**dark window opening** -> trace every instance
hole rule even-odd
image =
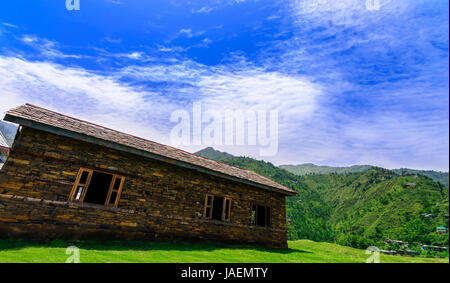
[[[111,195],[109,202],[110,205],[113,205],[115,203],[117,196],[117,192],[112,192]]]
[[[231,204],[231,200],[229,199],[225,199],[224,204],[225,202],[225,205],[223,213],[223,220],[225,221],[229,221],[230,208]]]
[[[116,178],[115,181],[114,185],[113,190],[118,190],[120,187],[121,182],[121,178]]]
[[[270,207],[263,206],[259,205],[253,205],[252,208],[252,215],[251,213],[252,220],[252,224],[256,226],[263,227],[270,227],[271,225],[271,214]]]
[[[97,172],[94,171],[88,188],[84,200],[84,202],[92,203],[97,204],[105,204],[113,177],[113,175]]]
[[[89,172],[87,171],[82,172],[82,175],[81,175],[79,183],[82,184],[86,184],[89,174]]]
[[[212,219],[215,220],[222,220],[224,198],[222,197],[215,196],[214,198],[213,205]]]

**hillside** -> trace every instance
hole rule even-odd
[[[435,182],[430,178],[420,175],[401,176],[392,171],[380,168],[373,168],[362,172],[339,174],[315,174],[299,176],[266,162],[244,157],[219,157],[220,161],[239,167],[254,171],[299,192],[296,197],[287,198],[288,234],[290,240],[304,239],[333,242],[354,247],[365,248],[371,245],[384,246],[384,238],[403,240],[417,246],[417,243],[448,246],[448,235],[437,235],[435,228],[439,226],[448,226],[448,197],[448,188]],[[432,215],[431,218],[423,217],[423,213]]]
[[[405,168],[401,168],[399,169],[395,169],[391,170],[393,171],[400,175],[409,174],[418,174],[423,175],[429,177],[435,181],[440,183],[444,185],[448,188],[449,186],[449,172],[444,172],[429,170],[421,170]]]
[[[335,234],[334,241],[340,244],[356,247],[366,247],[370,245],[383,246],[383,239],[387,238],[400,240],[413,244],[428,244],[444,246],[448,246],[448,235],[437,235],[435,228],[441,226],[448,226],[448,202],[448,189],[425,176],[399,176],[391,171],[383,169],[372,169],[368,171],[342,175],[338,174],[307,176],[302,177],[301,182],[319,194],[324,202],[332,211],[326,223]],[[425,217],[421,214],[431,215],[431,217]]]
[[[290,249],[284,250],[263,249],[259,247],[243,246],[224,246],[208,244],[171,243],[159,242],[68,242],[58,241],[50,243],[36,243],[18,240],[0,240],[0,263],[64,263],[70,255],[65,254],[68,246],[75,245],[80,249],[80,263],[87,263],[364,263],[369,256],[364,250],[351,248],[328,243],[318,243],[307,240],[292,241],[288,243]],[[393,256],[380,254],[380,263],[448,263],[448,258],[434,258]]]

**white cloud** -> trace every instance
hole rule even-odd
[[[122,40],[121,38],[114,38],[109,36],[105,36],[107,37],[103,38],[103,40],[110,43],[119,44],[123,41]]]
[[[122,5],[124,3],[122,1],[114,0],[106,0],[106,2],[118,5]]]
[[[126,60],[126,64],[130,64],[129,61],[138,61],[143,63],[148,62],[154,61],[156,60],[154,57],[150,56],[144,52],[140,51],[133,51],[122,53],[115,53],[105,50],[106,49],[92,48],[97,51],[99,56],[97,56],[103,60],[105,60],[111,58],[120,59],[120,61],[116,59],[115,63],[122,63],[121,59],[122,60]],[[105,57],[103,58],[100,57]]]
[[[205,104],[212,108],[254,110],[278,110],[285,123],[297,122],[307,118],[317,110],[317,100],[321,93],[321,87],[308,81],[308,79],[300,76],[290,76],[275,72],[268,72],[262,69],[251,69],[242,71],[213,73],[201,77],[197,85],[202,95],[202,99]]]
[[[213,41],[207,38],[206,38],[201,41],[207,45],[212,43]]]
[[[178,84],[185,84],[191,93],[193,99],[202,103],[213,110],[218,108],[225,109],[263,110],[279,110],[281,116],[286,117],[286,121],[297,121],[308,118],[317,108],[318,99],[322,92],[321,86],[310,82],[307,77],[286,75],[281,73],[267,71],[263,69],[249,66],[235,70],[233,65],[229,66],[208,67],[192,61],[184,61],[180,64],[164,65],[150,65],[143,67],[133,66],[122,69],[116,76],[128,78],[134,81],[145,83],[154,82],[168,82]],[[179,87],[178,91],[183,91]]]
[[[192,34],[192,30],[190,29],[181,29],[179,32],[179,34],[184,35],[189,38],[193,36]]]
[[[320,101],[322,94],[322,87],[310,81],[307,77],[288,75],[246,65],[242,63],[235,65],[224,65],[213,67],[206,66],[190,61],[184,61],[178,64],[168,65],[150,65],[143,67],[134,66],[122,69],[116,76],[132,80],[137,83],[165,85],[166,90],[160,88],[159,91],[169,91],[168,98],[172,101],[180,100],[178,109],[192,112],[192,102],[201,102],[203,112],[210,111],[218,111],[222,113],[226,110],[240,110],[244,111],[251,110],[277,110],[279,114],[279,138],[283,140],[295,139],[299,129],[302,129],[302,124],[310,119],[320,108]],[[244,146],[237,147],[220,147],[220,149],[237,154],[245,154],[259,158],[258,147]],[[195,151],[202,147],[184,146],[184,150]]]
[[[36,50],[40,53],[40,55],[46,58],[61,58],[65,59],[70,58],[77,59],[86,58],[86,56],[79,55],[65,54],[60,51],[60,47],[58,43],[54,41],[49,40],[40,38],[32,35],[25,35],[18,39]]]
[[[164,143],[169,144],[169,133],[172,126],[169,122],[171,112],[177,109],[183,109],[191,112],[192,102],[201,102],[205,110],[278,110],[280,118],[280,130],[282,135],[289,135],[292,127],[298,126],[317,110],[317,100],[321,93],[320,87],[301,77],[293,77],[252,67],[236,70],[231,66],[209,67],[190,61],[186,61],[173,65],[151,65],[144,67],[133,66],[119,70],[109,76],[98,74],[79,68],[71,68],[48,62],[34,62],[12,57],[0,57],[0,90],[2,102],[0,108],[2,112],[27,102],[45,107],[116,129]],[[165,95],[163,89],[153,92],[137,87],[132,87],[120,81],[123,77],[137,83],[168,82],[169,94]],[[195,151],[202,147],[184,147],[184,149]],[[170,83],[182,84],[186,85],[171,88]],[[256,149],[240,147],[246,152],[251,152]],[[189,100],[183,102],[182,98]]]
[[[45,107],[119,130],[151,139],[157,141],[164,142],[165,136],[157,129],[158,122],[165,119],[165,110],[172,108],[164,99],[153,93],[137,90],[110,77],[97,74],[82,69],[70,68],[47,62],[32,62],[17,58],[0,56],[0,90],[1,96],[0,111],[4,112],[27,102]]]
[[[118,57],[125,57],[131,59],[141,59],[143,57],[142,53],[138,52],[130,52],[132,53],[118,54]]]
[[[26,35],[22,37],[21,40],[26,43],[33,43],[39,40],[38,39],[38,38],[33,36],[27,35]]]
[[[213,9],[210,7],[205,6],[201,8],[195,11],[195,12],[200,13],[208,13],[212,11]]]
[[[175,37],[184,36],[188,38],[196,37],[201,35],[205,33],[205,31],[199,31],[195,32],[191,30],[193,29],[185,28],[187,29],[180,29],[177,36]]]
[[[3,22],[2,25],[4,25],[4,26],[16,29],[20,28],[19,27],[15,25],[5,22]]]

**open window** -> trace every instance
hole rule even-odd
[[[228,222],[230,221],[231,205],[231,199],[229,198],[211,195],[207,195],[205,201],[204,218],[214,220]]]
[[[78,174],[69,198],[70,201],[84,202],[118,207],[118,205],[124,182],[125,178],[122,176],[93,170],[89,169],[81,168]]]
[[[252,220],[252,225],[262,227],[270,227],[271,225],[271,211],[270,207],[258,205],[254,204],[252,207],[252,216],[251,214]]]

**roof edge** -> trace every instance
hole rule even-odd
[[[35,129],[70,138],[107,147],[113,149],[138,155],[175,165],[194,170],[211,175],[252,186],[271,191],[288,196],[293,196],[297,195],[297,192],[288,188],[289,191],[269,186],[263,184],[229,175],[183,161],[174,159],[139,149],[114,142],[101,139],[83,134],[34,121],[8,113],[15,110],[10,110],[5,115],[4,120],[10,122]]]

